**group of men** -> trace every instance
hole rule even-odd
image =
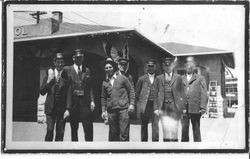
[[[195,64],[193,60],[187,62],[185,66],[186,70],[186,74],[182,76],[174,73],[175,62],[175,58],[164,58],[162,62],[163,74],[156,76],[156,60],[148,60],[145,64],[147,69],[147,73],[139,78],[135,86],[134,85],[132,76],[126,73],[129,61],[122,57],[115,61],[108,57],[103,63],[103,65],[106,75],[106,77],[102,84],[101,100],[102,112],[101,116],[109,127],[109,132],[108,141],[129,141],[130,127],[131,118],[135,112],[135,107],[140,111],[141,129],[141,141],[148,141],[148,125],[151,120],[152,124],[152,141],[159,141],[159,122],[161,122],[163,133],[163,141],[170,141],[168,142],[178,141],[178,132],[179,122],[181,122],[182,130],[182,134],[181,141],[189,141],[189,124],[191,119],[193,131],[194,141],[201,141],[200,124],[200,119],[206,110],[207,99],[206,82],[203,76],[194,73]],[[78,132],[79,122],[81,122],[84,130],[85,141],[93,141],[93,127],[92,112],[95,107],[90,70],[83,65],[84,61],[84,55],[82,50],[78,49],[74,51],[73,59],[74,63],[72,66],[64,66],[64,59],[62,53],[57,53],[54,59],[54,69],[49,69],[41,87],[40,94],[47,94],[45,105],[45,111],[47,122],[47,132],[45,137],[45,141],[53,141],[54,136],[53,133],[56,124],[56,130],[55,141],[63,141],[65,124],[69,119],[71,128],[71,141],[78,141]]]

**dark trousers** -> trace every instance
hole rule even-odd
[[[200,142],[201,140],[200,125],[200,121],[201,115],[199,114],[185,114],[183,117],[182,121],[181,119],[182,129],[182,137],[181,141],[184,142],[188,142],[189,140],[189,127],[190,121],[191,119],[193,133],[193,137],[195,142]]]
[[[87,119],[83,121],[81,121],[83,128],[85,137],[85,141],[93,141],[93,124],[92,119]],[[71,140],[74,141],[78,141],[78,135],[79,121],[77,120],[72,120],[70,121],[71,131]]]
[[[152,141],[159,141],[159,127],[158,122],[159,124],[159,117],[154,114],[153,105],[153,101],[148,101],[145,110],[145,112],[140,114],[141,120],[141,141],[148,141],[148,124],[151,119],[152,125]]]
[[[53,114],[47,115],[46,116],[47,128],[47,132],[45,137],[45,141],[53,141],[54,131],[54,127],[56,123],[56,132],[55,141],[63,141],[64,134],[65,128],[65,121],[63,119],[63,115],[58,115],[54,113]]]
[[[130,122],[130,118],[128,114],[128,110],[126,109],[116,109],[108,112],[108,116],[109,130],[109,141],[129,141],[129,136]]]

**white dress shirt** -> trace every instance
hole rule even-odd
[[[113,87],[114,82],[117,78],[117,74],[115,73],[112,77],[111,76],[110,83],[112,86]]]
[[[192,79],[192,74],[186,74],[188,82],[189,80],[190,82],[191,77]]]
[[[54,71],[56,80],[58,81],[61,75],[62,71],[59,72],[56,68]]]
[[[155,74],[149,74],[148,72],[149,79],[151,83],[152,84],[153,84],[155,76]]]
[[[73,65],[76,72],[78,75],[78,65],[75,64]],[[80,69],[82,73],[82,65],[80,65]]]
[[[173,73],[172,72],[170,73],[169,74],[165,72],[165,77],[167,81],[171,81],[172,75]]]

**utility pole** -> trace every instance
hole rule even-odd
[[[40,15],[47,14],[47,12],[43,11],[39,11],[31,13],[30,14],[34,19],[36,19],[36,24],[38,24],[40,20]]]
[[[139,23],[139,31],[140,31],[141,19],[140,18],[138,19]]]

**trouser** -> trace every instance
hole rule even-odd
[[[108,115],[109,131],[109,141],[129,141],[129,136],[130,122],[130,118],[128,114],[128,109],[116,109],[114,110],[108,111]]]
[[[63,141],[64,134],[65,128],[65,120],[63,120],[63,115],[51,114],[47,115],[46,116],[47,128],[47,132],[45,137],[45,141],[53,141],[54,131],[54,127],[56,123],[56,132],[55,141]]]
[[[201,140],[200,125],[200,121],[201,115],[199,114],[192,114],[188,113],[184,115],[181,121],[182,127],[182,137],[181,141],[184,142],[188,142],[189,140],[189,125],[191,119],[193,133],[193,137],[195,142],[200,142]]]
[[[148,101],[145,110],[145,112],[140,114],[141,120],[141,141],[148,141],[148,124],[151,119],[152,125],[152,141],[159,141],[159,118],[158,116],[154,114],[153,105],[153,101]]]
[[[84,135],[85,141],[93,141],[93,123],[91,119],[87,119],[83,121],[80,121],[82,124],[84,132]],[[78,135],[79,121],[77,120],[72,120],[70,121],[71,131],[71,140],[74,141],[78,141]]]

